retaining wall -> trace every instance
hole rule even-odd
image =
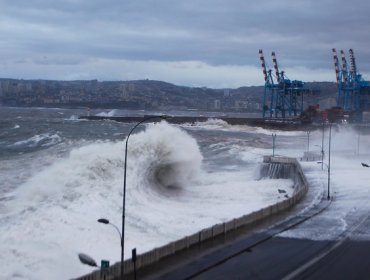
[[[292,178],[294,185],[294,191],[292,197],[261,209],[224,223],[218,224],[168,244],[154,249],[150,251],[137,256],[136,265],[137,269],[154,263],[163,258],[190,247],[196,245],[220,235],[225,235],[243,226],[251,225],[273,215],[286,210],[294,206],[306,193],[308,189],[308,183],[306,178],[298,161],[294,158],[265,156],[263,160],[264,164],[261,168],[261,177],[280,178]],[[81,280],[97,280],[104,279],[108,280],[120,277],[120,261],[109,268],[109,270],[104,277],[99,270],[90,274],[77,278]],[[125,273],[132,272],[134,267],[131,259],[124,261],[124,269]]]

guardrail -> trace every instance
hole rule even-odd
[[[291,177],[294,183],[294,191],[292,197],[288,198],[273,205],[261,209],[224,223],[218,224],[178,240],[152,250],[137,256],[136,263],[136,269],[152,264],[165,257],[169,256],[193,246],[221,235],[225,235],[241,227],[251,225],[273,215],[286,210],[294,206],[306,193],[308,189],[308,182],[298,161],[295,158],[264,156],[263,161],[269,169],[265,175],[278,178],[280,176],[284,178]],[[120,261],[109,268],[109,271],[105,274],[104,278],[100,271],[96,271],[90,274],[77,278],[80,280],[95,280],[106,279],[104,280],[117,279],[120,275]],[[134,265],[131,259],[124,261],[124,269],[125,273],[129,273],[133,271]],[[280,173],[277,169],[281,169]]]

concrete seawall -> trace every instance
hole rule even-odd
[[[155,263],[161,259],[175,254],[192,246],[198,245],[213,238],[223,235],[229,234],[239,228],[252,225],[266,218],[284,211],[288,210],[300,201],[306,193],[308,189],[308,182],[297,159],[284,157],[275,157],[265,156],[263,160],[263,164],[261,168],[261,177],[278,178],[291,178],[294,183],[294,191],[292,197],[261,209],[224,223],[218,224],[195,233],[178,240],[152,250],[137,256],[136,265],[136,270]],[[100,271],[96,271],[90,274],[77,278],[81,280],[116,279],[120,276],[120,261],[109,268],[104,279]],[[134,265],[131,259],[124,261],[124,272],[128,273],[133,271]]]

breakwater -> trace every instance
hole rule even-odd
[[[319,128],[320,127],[314,124],[302,123],[299,119],[295,118],[287,118],[283,119],[271,118],[256,118],[234,117],[229,117],[221,116],[217,117],[195,116],[166,116],[166,121],[170,123],[177,124],[190,123],[205,122],[210,119],[218,119],[226,122],[231,125],[241,125],[256,126],[266,128],[286,130],[310,130]],[[110,120],[120,122],[131,122],[136,123],[150,117],[155,117],[155,115],[145,115],[143,116],[80,116],[79,119],[92,120]],[[161,120],[159,116],[150,120],[153,122]]]
[[[173,256],[178,253],[194,246],[198,246],[212,239],[223,235],[225,236],[231,234],[236,230],[243,227],[251,227],[255,224],[269,217],[287,210],[291,208],[301,200],[308,190],[308,183],[306,178],[298,161],[294,158],[265,156],[260,171],[261,178],[267,177],[270,178],[291,178],[293,181],[294,191],[292,196],[282,201],[224,223],[218,224],[195,233],[191,235],[170,243],[137,256],[136,263],[136,270],[155,263],[159,260],[169,256]],[[118,279],[120,275],[120,261],[109,268],[104,278],[100,271],[96,271],[90,274],[77,278],[81,280]],[[133,260],[129,259],[124,261],[124,268],[125,274],[132,272],[134,268]]]

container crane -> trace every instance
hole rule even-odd
[[[262,49],[259,49],[259,55],[265,83],[262,114],[263,118],[268,117],[282,118],[296,116],[300,115],[303,111],[303,96],[307,91],[304,87],[304,82],[296,80],[291,81],[286,75],[284,71],[279,71],[278,65],[275,52],[273,51],[271,55],[274,69],[274,77],[271,69],[267,70],[265,60]]]
[[[360,121],[362,118],[362,113],[365,111],[370,109],[370,82],[363,79],[361,74],[358,73],[356,62],[353,49],[349,49],[349,55],[350,67],[349,71],[348,68],[344,50],[340,50],[342,63],[341,68],[340,68],[337,55],[335,47],[332,50],[336,75],[337,85],[337,106],[342,108],[349,113],[354,116],[355,120]]]

